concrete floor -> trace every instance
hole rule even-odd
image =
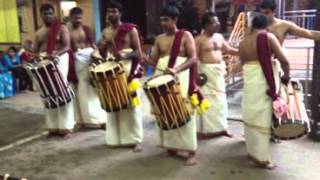
[[[54,138],[48,139],[41,135],[44,124],[40,99],[36,93],[20,94],[12,98],[0,101],[0,174],[9,173],[18,177],[26,177],[32,180],[86,180],[125,179],[201,179],[230,180],[228,179],[248,180],[320,180],[320,143],[313,142],[306,138],[293,141],[283,141],[282,143],[273,145],[273,159],[280,166],[275,170],[271,171],[254,168],[246,158],[245,145],[242,136],[242,126],[241,122],[230,121],[231,130],[236,136],[232,138],[220,138],[209,140],[199,141],[198,158],[199,162],[196,166],[188,167],[183,166],[184,159],[167,157],[163,149],[157,148],[154,143],[155,135],[155,127],[146,104],[144,112],[144,151],[136,154],[129,149],[114,149],[105,147],[105,133],[101,130],[76,132],[73,139],[65,140]],[[2,151],[1,147],[6,147],[10,144],[37,134],[42,137]],[[240,110],[235,106],[231,106],[230,115],[241,119]],[[229,99],[230,104],[237,104],[240,96],[236,95]],[[146,102],[145,97],[142,102]]]

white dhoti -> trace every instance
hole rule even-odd
[[[189,122],[180,128],[168,130],[162,130],[157,126],[158,135],[157,142],[158,146],[172,150],[179,150],[184,151],[193,152],[197,149],[196,122],[196,111],[191,108],[189,108],[191,112],[190,113],[191,118]],[[177,75],[180,83],[182,98],[188,98],[189,75],[189,70],[184,70],[186,71],[181,72]],[[169,57],[164,57],[159,59],[157,66],[157,68],[161,69],[165,69],[168,67]],[[186,58],[178,57],[177,56],[176,65],[174,66],[178,66],[186,61]],[[155,75],[163,73],[158,71],[154,74]]]
[[[74,103],[75,112],[77,124],[82,125],[86,127],[100,127],[101,125],[106,123],[106,112],[101,108],[99,99],[97,95],[96,90],[90,85],[89,80],[89,73],[88,68],[93,50],[92,48],[86,48],[77,51],[74,56],[76,60],[75,65],[76,74],[78,79],[78,83],[75,87],[75,91],[76,97]]]
[[[108,127],[106,133],[106,144],[109,146],[122,146],[135,145],[141,143],[143,139],[143,133],[142,110],[141,105],[134,107],[130,107],[126,109],[121,110],[117,112],[107,112],[108,119],[107,124],[108,122]],[[121,62],[124,66],[125,71],[128,76],[131,68],[131,60],[126,60]],[[140,89],[137,92],[139,99],[140,97]]]
[[[257,160],[262,161],[266,161],[270,160],[270,138],[272,118],[272,101],[270,97],[266,94],[267,89],[269,88],[259,62],[255,61],[256,62],[250,62],[244,65],[243,68],[244,84],[242,106],[245,129],[246,147],[248,154]],[[277,86],[279,83],[279,68],[278,63],[274,68],[274,73],[275,79]]]
[[[199,69],[199,73],[204,73],[207,77],[207,81],[205,85],[201,87],[203,93],[206,98],[211,103],[211,107],[208,109],[199,117],[200,119],[197,124],[198,128],[198,132],[202,134],[213,134],[222,132],[227,130],[228,126],[227,119],[228,112],[227,99],[225,90],[226,86],[225,83],[226,67],[223,61],[222,63],[218,64],[200,64]]]
[[[72,132],[75,124],[74,114],[73,103],[73,99],[72,101],[65,105],[52,109],[45,108],[45,113],[47,125],[50,132],[54,132],[65,133]],[[67,78],[69,66],[69,55],[70,54],[66,53],[60,56],[59,57],[59,62],[57,66],[61,73],[62,77],[66,84],[68,84],[67,82]]]

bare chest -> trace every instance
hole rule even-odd
[[[118,31],[116,30],[111,29],[107,29],[104,33],[104,37],[107,43],[110,44],[115,45],[116,43],[116,38]],[[130,36],[128,32],[124,37],[122,41],[123,41],[122,43],[124,47],[124,48],[128,48],[132,46],[131,45]]]
[[[287,33],[287,29],[286,28],[281,26],[282,25],[275,25],[268,27],[268,31],[275,35],[280,42],[281,43],[283,42]]]
[[[203,50],[206,51],[218,51],[222,49],[222,47],[223,43],[218,39],[212,38],[211,39],[207,40],[209,39],[205,40],[205,42],[203,44]]]
[[[39,42],[41,45],[46,44],[47,44],[49,36],[49,31],[46,27],[45,29],[41,29],[38,33],[37,38]],[[58,32],[55,41],[56,39],[57,43],[60,43],[61,41],[60,32]]]
[[[175,37],[164,37],[160,40],[159,47],[161,56],[169,55],[171,53],[172,49],[173,48],[179,48],[179,54],[180,56],[184,56],[185,54],[184,45],[183,47],[184,42],[182,38],[181,43],[179,47],[173,47],[174,38]]]
[[[70,34],[72,42],[77,43],[86,43],[86,35],[84,31],[81,29],[83,28],[75,30],[70,30]]]

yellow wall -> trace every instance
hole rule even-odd
[[[33,10],[33,5],[31,0],[26,4],[28,5],[21,7],[19,7],[23,9],[19,11],[23,14],[24,19],[23,17],[26,32],[21,32],[20,35],[21,39],[21,43],[22,43],[26,40],[30,40],[34,41],[35,37],[35,31],[36,33],[35,24]],[[84,23],[89,26],[90,26],[93,32],[94,32],[93,10],[92,0],[77,0],[77,5],[83,9],[84,11]],[[60,2],[56,0],[36,0],[37,19],[38,23],[38,29],[42,24],[44,22],[42,22],[39,11],[41,4],[45,3],[49,3],[53,5],[56,9],[56,13],[59,18],[61,17],[61,11],[59,5]],[[17,44],[0,44],[0,50],[6,50],[9,46],[13,45],[18,46]]]
[[[77,4],[79,7],[83,9],[84,13],[84,18],[83,20],[84,24],[90,26],[93,32],[94,32],[94,28],[93,11],[93,5],[91,0],[77,0]]]

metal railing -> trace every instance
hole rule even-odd
[[[315,9],[311,9],[309,10],[300,10],[288,11],[284,11],[282,19],[288,20],[293,22],[297,24],[297,25],[306,29],[313,30],[315,29],[316,17],[317,10]]]
[[[290,72],[291,70],[291,76],[295,79],[297,79],[302,83],[303,87],[304,104],[306,105],[306,110],[307,108],[308,115],[310,115],[311,109],[310,103],[311,93],[312,70],[313,58],[312,60],[313,55],[312,50],[313,50],[315,45],[311,44],[309,45],[298,45],[294,46],[290,45],[285,46],[285,49],[290,50],[305,50],[306,56],[306,60],[302,63],[294,62],[296,63],[290,63],[292,67],[291,66]],[[294,66],[298,66],[295,69]]]

